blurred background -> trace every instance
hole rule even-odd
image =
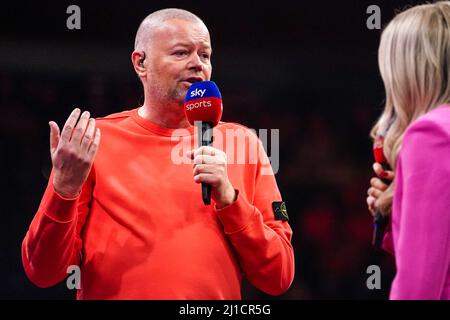
[[[377,51],[381,30],[369,30],[366,25],[368,5],[380,6],[382,26],[386,24],[398,10],[420,2],[416,1],[307,1],[262,3],[258,1],[130,1],[119,2],[85,1],[49,3],[33,1],[7,2],[0,6],[0,132],[2,177],[1,182],[0,299],[74,299],[76,293],[68,290],[64,283],[48,289],[38,289],[26,277],[22,267],[20,253],[21,242],[36,211],[46,186],[50,168],[48,120],[54,120],[61,126],[73,108],[77,106],[89,110],[94,117],[134,108],[144,101],[141,86],[132,68],[130,58],[138,25],[146,15],[161,8],[174,7],[187,9],[201,17],[210,30],[213,47],[213,80],[219,85],[224,99],[223,121],[238,122],[255,129],[280,129],[280,167],[276,177],[287,207],[294,233],[293,242],[296,258],[296,275],[292,288],[278,299],[387,299],[395,270],[394,259],[387,253],[374,251],[371,245],[372,219],[367,209],[366,194],[372,172],[372,144],[369,138],[369,130],[382,110],[384,94],[377,64]],[[382,285],[380,290],[369,290],[366,285],[368,265],[381,266]],[[81,30],[68,30],[66,9],[73,3],[81,8]],[[243,292],[243,299],[273,299],[246,283]]]

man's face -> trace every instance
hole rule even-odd
[[[212,52],[208,30],[202,23],[191,22],[177,19],[173,19],[167,21],[160,27],[152,31],[151,40],[151,44],[147,47],[148,61],[147,88],[151,97],[165,101],[182,103],[188,89],[192,83],[206,80],[210,80],[212,68],[211,63],[211,54]]]

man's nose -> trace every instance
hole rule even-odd
[[[202,62],[200,57],[198,54],[194,53],[195,54],[192,54],[187,65],[188,69],[192,69],[198,72],[203,70],[203,62]]]

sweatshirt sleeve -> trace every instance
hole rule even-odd
[[[420,120],[405,133],[397,167],[398,179],[394,196],[393,219],[393,236],[397,271],[391,290],[391,299],[441,299],[449,271],[450,259],[450,137],[436,122]]]
[[[236,201],[230,205],[216,211],[224,227],[225,232],[237,253],[241,267],[247,279],[257,288],[271,295],[279,295],[286,291],[292,283],[294,275],[294,255],[291,243],[292,231],[287,221],[275,219],[275,215],[272,202],[281,202],[281,196],[269,161],[262,145],[258,139],[258,163],[256,167],[256,178],[253,182],[255,191],[253,203],[243,193],[238,191],[238,195]]]
[[[56,192],[53,186],[53,170],[51,173],[48,184],[38,209],[33,219],[22,243],[22,261],[25,272],[28,278],[36,285],[43,288],[52,286],[62,281],[67,275],[67,268],[71,265],[79,265],[80,261],[82,243],[80,235],[83,224],[90,209],[90,203],[92,198],[93,184],[95,174],[93,166],[79,196],[73,199],[68,199],[63,197]]]

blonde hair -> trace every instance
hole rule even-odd
[[[413,7],[397,15],[387,26],[382,33],[378,54],[378,59],[381,76],[383,80],[386,96],[384,111],[370,133],[372,138],[376,139],[377,135],[384,134],[384,154],[391,168],[395,169],[397,158],[401,145],[404,133],[409,125],[420,116],[437,107],[450,101],[450,1],[443,1],[432,4],[426,4]],[[386,215],[390,214],[395,180],[380,197],[378,203],[381,212]]]

